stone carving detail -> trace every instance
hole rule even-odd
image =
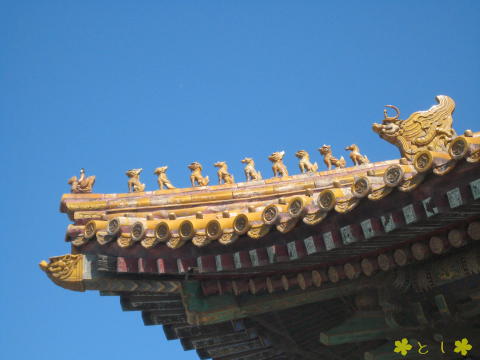
[[[356,166],[369,163],[369,161],[366,155],[361,155],[359,147],[355,144],[346,147],[345,150],[349,150],[350,151],[350,155],[349,155],[352,161]]]
[[[234,176],[228,172],[228,168],[226,162],[222,161],[223,162],[217,162],[213,165],[218,168],[220,169],[217,171],[217,173],[219,184],[225,183],[226,184],[233,184],[234,182]]]
[[[50,258],[50,262],[41,261],[39,265],[42,270],[48,275],[50,279],[58,285],[67,289],[78,291],[84,291],[83,278],[83,255],[81,254],[73,255],[75,254],[69,254]]]
[[[129,178],[128,183],[129,192],[143,192],[145,189],[145,184],[140,183],[140,173],[144,170],[140,168],[141,169],[131,169],[126,172],[126,174]]]
[[[157,180],[160,190],[163,190],[164,186],[168,189],[172,189],[176,187],[171,184],[166,174],[166,170],[168,169],[168,166],[163,166],[155,169],[154,173],[158,176]]]
[[[188,167],[191,171],[191,173],[190,178],[192,187],[194,187],[196,183],[199,186],[204,186],[208,185],[209,181],[209,176],[203,177],[201,172],[202,170],[202,166],[200,163],[196,162],[192,162]]]
[[[336,168],[344,168],[346,165],[345,158],[344,160],[343,156],[338,159],[332,155],[331,146],[329,145],[323,145],[322,147],[318,149],[321,154],[324,158],[324,161],[329,170],[331,170],[333,164]]]
[[[283,158],[286,152],[282,151],[280,152],[275,152],[271,154],[268,158],[273,164],[272,169],[275,177],[280,176],[278,177],[283,177],[288,176],[288,171],[286,167],[283,162]]]
[[[261,173],[255,169],[255,164],[253,159],[247,157],[240,161],[246,164],[244,170],[246,178],[246,181],[259,180],[263,179],[262,178]]]
[[[299,160],[299,166],[301,173],[312,173],[317,171],[318,169],[318,165],[316,162],[312,164],[310,161],[309,153],[304,150],[301,150],[296,152],[295,156],[300,159]]]
[[[398,147],[402,156],[410,160],[412,160],[416,153],[422,150],[426,150],[443,152],[447,152],[449,143],[455,135],[455,131],[452,128],[452,114],[455,108],[455,102],[450,97],[443,95],[439,95],[435,98],[439,105],[432,106],[429,110],[416,112],[411,115],[408,119],[404,120],[399,119],[400,112],[397,107],[390,105],[385,106],[392,109],[397,113],[394,117],[389,117],[387,113],[387,109],[384,110],[384,118],[381,124],[373,123],[373,129],[382,138]]]
[[[71,193],[91,193],[95,182],[95,176],[91,176],[87,177],[85,175],[85,171],[82,167],[82,169],[80,169],[80,178],[79,176],[78,180],[76,176],[71,177],[68,181],[68,184],[71,185]]]

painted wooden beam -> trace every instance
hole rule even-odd
[[[385,314],[381,311],[361,311],[363,312],[358,312],[341,324],[326,331],[320,333],[320,342],[325,345],[336,345],[366,341],[385,338],[387,334],[391,333],[392,329],[385,323]]]

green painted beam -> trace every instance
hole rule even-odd
[[[320,342],[325,345],[337,345],[385,338],[387,334],[391,333],[392,329],[386,324],[384,314],[382,311],[361,311],[363,312],[358,312],[338,326],[332,328],[327,331],[320,333]]]
[[[425,355],[421,355],[414,349],[410,350],[405,358],[400,353],[395,353],[394,350],[395,347],[394,342],[390,341],[380,346],[375,349],[368,351],[364,353],[364,360],[398,360],[404,358],[409,360],[418,359],[422,357],[426,360]],[[409,339],[409,343],[413,345],[417,345],[417,340],[413,339]]]
[[[182,287],[182,297],[187,316],[187,320],[190,324],[201,325],[211,324],[248,317],[274,311],[284,310],[289,308],[331,299],[355,293],[364,289],[374,286],[373,280],[351,281],[347,282],[343,285],[337,284],[333,286],[323,288],[308,290],[297,290],[279,294],[251,295],[245,295],[236,297],[232,295],[224,295],[204,296],[201,291],[199,282],[191,280],[183,282]]]

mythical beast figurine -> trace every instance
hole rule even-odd
[[[369,163],[369,161],[366,155],[361,155],[359,147],[355,144],[346,147],[345,150],[349,150],[350,152],[350,157],[355,166],[356,166]]]
[[[304,150],[300,150],[295,153],[295,157],[299,158],[299,166],[301,173],[306,173],[304,172],[311,173],[316,172],[318,169],[318,165],[316,162],[312,164],[310,161],[309,154]]]
[[[201,172],[202,170],[202,166],[200,163],[196,162],[192,162],[188,167],[191,171],[190,179],[191,181],[192,187],[194,187],[195,183],[199,186],[204,186],[208,185],[209,181],[209,176],[203,177]]]
[[[331,170],[333,164],[336,168],[343,168],[347,165],[346,164],[344,157],[342,156],[338,159],[332,155],[331,146],[329,145],[323,145],[322,147],[318,149],[321,154],[324,158],[324,161],[329,170]]]
[[[282,177],[288,176],[288,171],[286,167],[283,162],[283,159],[285,152],[283,151],[279,152],[275,152],[271,154],[268,158],[273,164],[272,169],[275,177],[279,176]]]
[[[245,157],[241,162],[246,164],[246,165],[244,169],[247,183],[249,181],[256,180],[260,180],[262,179],[261,172],[256,170],[254,160],[251,158]]]
[[[436,96],[437,105],[432,106],[429,110],[416,112],[412,114],[405,120],[399,119],[400,113],[399,109],[392,105],[386,105],[385,107],[393,109],[397,115],[389,117],[386,108],[384,111],[384,118],[381,124],[373,123],[373,130],[382,138],[398,147],[402,157],[412,160],[417,152],[424,150],[439,151],[448,152],[448,146],[452,139],[456,134],[452,127],[452,114],[455,108],[455,102],[450,97],[443,95]]]
[[[220,169],[217,171],[217,173],[219,184],[225,183],[226,184],[233,184],[234,182],[234,176],[228,172],[228,168],[226,162],[217,162],[213,165],[218,168]]]
[[[143,192],[145,189],[145,184],[141,183],[139,178],[140,174],[143,170],[143,169],[139,168],[141,169],[131,169],[126,172],[126,174],[129,178],[128,183],[129,192]]]
[[[158,176],[157,180],[160,190],[163,190],[164,187],[168,188],[166,189],[171,189],[175,188],[171,183],[168,178],[166,174],[166,170],[168,169],[168,166],[162,166],[164,167],[159,167],[155,169],[154,173]]]
[[[82,167],[82,169],[80,169],[80,178],[79,176],[78,180],[76,176],[71,177],[68,181],[69,182],[67,183],[71,185],[71,192],[74,193],[91,193],[95,182],[96,177],[94,176],[85,177],[85,171]]]

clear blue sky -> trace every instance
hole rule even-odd
[[[292,173],[298,173],[294,152],[305,148],[320,165],[321,159],[316,149],[323,144],[331,144],[335,155],[347,155],[342,148],[354,142],[374,161],[397,158],[397,149],[377,137],[370,124],[381,121],[385,103],[399,106],[404,119],[413,111],[430,108],[437,94],[451,95],[457,103],[453,124],[459,133],[469,128],[479,131],[480,59],[480,1],[93,1],[12,1],[0,1],[0,154],[2,167],[0,212],[2,228],[1,250],[0,347],[4,359],[108,359],[157,358],[196,359],[195,352],[183,352],[179,343],[165,341],[161,327],[144,327],[139,313],[121,311],[118,298],[99,297],[97,292],[75,293],[54,286],[37,267],[39,260],[70,251],[63,241],[68,219],[58,212],[61,194],[70,191],[66,181],[83,167],[97,176],[96,192],[125,192],[127,188],[125,169],[144,167],[142,179],[150,190],[157,188],[153,168],[168,164],[170,180],[179,187],[188,185],[187,163],[201,161],[206,173],[216,182],[214,161],[226,161],[237,179],[243,179],[241,159],[246,156],[254,157],[262,174],[271,176],[267,157],[272,151],[286,150],[285,162]]]

